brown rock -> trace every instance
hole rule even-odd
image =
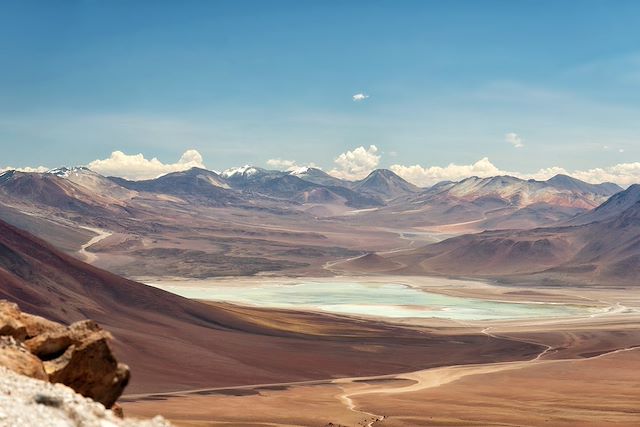
[[[19,341],[23,341],[27,336],[27,330],[26,325],[23,324],[21,320],[21,313],[19,310],[17,305],[3,300],[0,303],[0,336],[10,336]]]
[[[108,408],[112,406],[125,388],[129,380],[130,374],[127,366],[116,361],[107,343],[107,337],[99,333],[94,333],[87,337],[83,342],[71,345],[59,358],[44,362],[45,370],[49,376],[50,381],[56,383],[62,383],[72,388],[81,394],[103,404]]]
[[[67,385],[79,393],[103,404],[108,408],[112,406],[127,385],[130,375],[128,367],[115,359],[108,344],[111,335],[92,320],[79,321],[67,327],[40,317],[22,313],[16,305],[5,301],[0,302],[0,364],[16,372],[36,378]]]
[[[34,337],[41,334],[48,332],[57,331],[63,331],[66,329],[64,325],[51,321],[42,317],[24,313],[21,313],[21,322],[25,325],[27,332],[27,337]]]
[[[68,331],[66,330],[59,331],[47,332],[29,339],[24,343],[25,347],[32,353],[44,361],[53,359],[63,354],[73,343]]]
[[[111,338],[111,334],[100,327],[95,321],[91,320],[83,320],[74,323],[70,325],[68,329],[71,336],[75,342],[80,342],[95,333],[110,339]]]
[[[0,336],[11,336],[19,341],[23,341],[29,337],[33,337],[48,331],[61,330],[65,330],[64,326],[41,317],[27,314],[21,312],[16,304],[4,300],[0,300]]]
[[[3,366],[17,373],[34,378],[47,381],[49,376],[46,373],[42,362],[39,358],[32,354],[22,345],[11,336],[0,337],[0,366]]]
[[[107,332],[101,329],[97,323],[91,320],[86,320],[73,323],[67,328],[48,328],[39,334],[25,341],[25,345],[30,351],[41,359],[45,361],[51,360],[61,356],[71,345],[79,345],[89,340],[95,340],[103,337],[110,339],[111,335]]]

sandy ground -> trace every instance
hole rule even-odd
[[[361,407],[376,414],[385,414],[387,420],[379,425],[396,426],[482,425],[551,426],[574,426],[637,425],[640,420],[640,409],[637,405],[640,395],[638,368],[640,364],[640,349],[630,350],[621,350],[587,359],[557,360],[541,360],[531,363],[519,363],[458,370],[454,368],[441,370],[439,375],[426,375],[433,380],[430,387],[417,387],[413,390],[397,391],[363,394],[355,397]]]
[[[638,367],[640,363],[640,350],[620,350],[586,359],[548,360],[543,358],[527,361],[459,367],[445,367],[388,377],[344,379],[321,385],[297,385],[203,392],[199,395],[182,395],[153,400],[144,400],[124,405],[128,415],[149,416],[160,410],[180,426],[330,426],[470,426],[636,426],[640,417],[640,408],[636,407],[640,395]]]
[[[109,231],[103,230],[97,228],[82,226],[81,228],[92,232],[98,234],[82,245],[77,254],[86,262],[91,264],[96,262],[98,260],[98,256],[94,253],[87,250],[87,249],[105,239],[111,236],[113,233]]]
[[[540,351],[532,356],[509,362],[494,362],[490,354],[483,363],[444,366],[416,371],[362,378],[345,378],[320,381],[202,390],[180,393],[131,396],[122,403],[129,416],[149,416],[159,412],[182,426],[405,426],[633,426],[640,424],[640,386],[640,317],[638,311],[640,297],[627,290],[565,288],[553,290],[500,287],[471,280],[459,280],[444,287],[438,278],[366,277],[368,281],[392,281],[453,295],[480,297],[498,300],[583,304],[599,308],[597,312],[573,318],[553,319],[533,319],[504,322],[472,322],[468,323],[406,319],[400,322],[408,326],[427,328],[436,334],[449,335],[474,333],[496,338],[505,338],[539,345]],[[240,279],[238,286],[248,286],[264,279]]]

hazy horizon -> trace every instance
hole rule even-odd
[[[0,141],[5,149],[0,168],[31,168],[102,163],[114,172],[134,165],[142,171],[137,178],[156,176],[156,170],[179,170],[183,153],[195,149],[201,158],[182,158],[218,170],[245,164],[274,168],[314,165],[343,178],[358,179],[376,167],[390,169],[420,186],[443,180],[503,174],[542,179],[562,172],[590,182],[612,181],[624,185],[640,182],[638,100],[640,56],[632,33],[637,33],[634,18],[640,11],[638,2],[620,1],[614,9],[601,0],[576,3],[539,2],[465,1],[454,4],[431,1],[323,2],[305,6],[285,0],[266,3],[254,1],[121,2],[68,1],[54,6],[41,2],[6,3],[0,6],[1,61],[0,76]]]
[[[231,166],[220,170],[207,167],[201,154],[196,150],[187,150],[175,163],[164,163],[156,158],[146,159],[143,154],[129,155],[120,151],[113,152],[108,158],[95,160],[87,164],[78,165],[66,164],[49,167],[44,166],[32,167],[0,167],[0,173],[12,170],[40,173],[62,168],[86,167],[101,175],[119,177],[131,180],[140,180],[153,179],[174,172],[186,171],[192,168],[206,169],[219,174],[236,169],[254,167],[285,172],[294,172],[309,168],[319,169],[334,177],[351,181],[361,180],[377,169],[387,169],[381,165],[377,147],[373,146],[366,148],[362,146],[342,154],[336,158],[335,163],[343,168],[328,169],[314,163],[301,165],[294,162],[281,159],[269,159],[264,166],[247,164]],[[545,181],[557,175],[566,175],[592,184],[615,183],[624,188],[639,182],[635,177],[634,164],[625,170],[623,165],[618,165],[612,168],[597,168],[585,171],[570,171],[556,167],[542,169],[534,173],[524,173],[502,170],[493,165],[487,157],[471,165],[462,165],[450,164],[444,167],[422,168],[418,166],[406,167],[399,165],[392,165],[388,169],[410,182],[418,186],[427,187],[443,181],[459,181],[472,177],[485,178],[499,176],[511,176],[525,180]]]

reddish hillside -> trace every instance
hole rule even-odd
[[[380,323],[350,320],[337,316],[296,313],[295,328],[275,328],[267,325],[285,323],[293,314],[281,311],[249,310],[240,310],[228,305],[208,305],[185,299],[152,287],[128,280],[91,266],[64,254],[27,233],[0,222],[0,297],[16,302],[26,311],[64,322],[87,318],[95,319],[114,334],[120,359],[131,365],[133,374],[131,391],[158,391],[244,384],[252,384],[408,371],[416,368],[451,363],[476,363],[490,351],[493,358],[510,360],[536,353],[536,346],[499,339],[488,339],[484,336],[456,336],[455,341],[444,335],[429,336],[422,332]],[[314,333],[302,332],[306,323]],[[316,332],[321,325],[326,334]]]
[[[637,189],[631,188],[615,196],[601,206],[608,207],[623,196],[635,197],[636,201],[616,205],[620,209],[607,209],[608,220],[592,222],[584,225],[534,229],[522,231],[516,230],[500,230],[459,236],[415,250],[394,255],[388,260],[406,264],[404,272],[414,274],[432,273],[491,277],[524,276],[607,285],[616,284],[636,284],[640,278],[640,202],[637,198]],[[604,209],[599,208],[594,211],[594,216]]]

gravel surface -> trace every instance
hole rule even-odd
[[[70,388],[60,384],[52,384],[20,375],[0,366],[0,427],[171,427],[170,423],[159,416],[151,420],[120,419],[102,405],[80,395],[76,393]]]

